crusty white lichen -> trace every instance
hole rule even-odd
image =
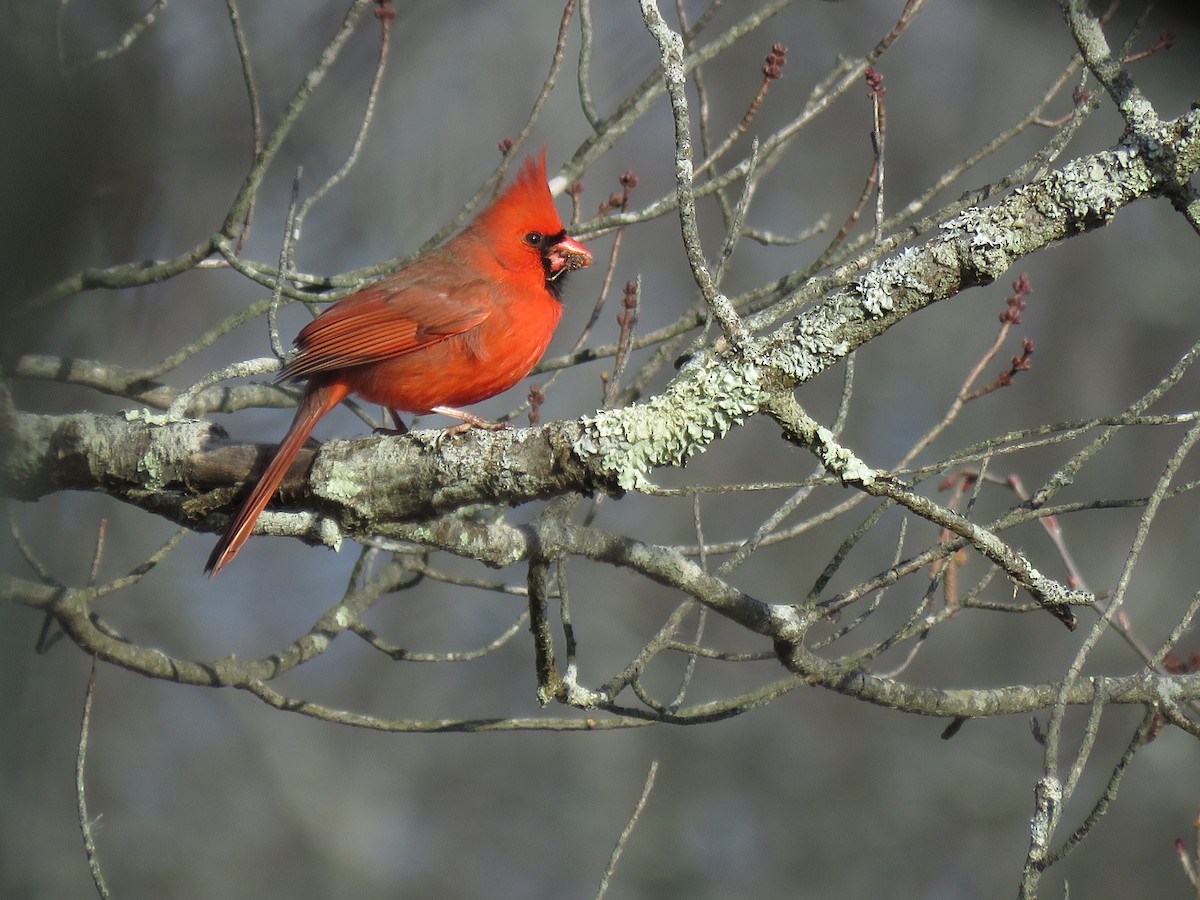
[[[329,467],[322,482],[321,491],[322,496],[345,505],[355,506],[368,491],[368,485],[362,477],[349,468],[341,465],[335,465]]]
[[[337,523],[330,517],[322,516],[317,519],[317,533],[322,544],[331,548],[336,551],[340,551],[343,540],[343,534]]]
[[[838,444],[832,432],[822,425],[815,430],[817,439],[813,445],[813,449],[826,469],[840,478],[843,482],[870,485],[875,481],[876,472],[848,449]]]
[[[153,426],[163,426],[173,424],[180,420],[176,418],[165,414],[154,412],[147,408],[140,409],[129,409],[122,411],[126,421],[141,421]]]
[[[143,486],[149,489],[161,489],[179,477],[180,460],[204,447],[211,437],[213,426],[205,421],[178,418],[142,409],[123,411],[124,421],[144,423],[146,427],[143,434],[119,429],[108,438],[122,445],[132,437],[138,440],[136,469],[140,473]],[[111,421],[105,417],[89,417],[88,433],[93,436],[108,435]],[[92,469],[100,480],[107,476],[108,455],[100,452],[93,458]]]
[[[946,261],[956,267],[966,266],[977,273],[977,277],[994,280],[1002,275],[1021,251],[1017,243],[1023,225],[1010,209],[994,208],[984,209],[973,207],[939,226],[942,235],[950,240],[944,246],[953,253],[957,248],[961,254],[957,259],[952,258]]]
[[[909,247],[878,263],[851,285],[849,289],[859,298],[863,309],[870,318],[878,318],[895,310],[896,296],[912,294],[932,295],[936,288],[925,279],[923,268],[919,265],[920,253],[917,249]]]
[[[728,361],[699,364],[661,393],[643,404],[616,410],[604,410],[583,420],[583,430],[574,444],[574,450],[582,458],[590,460],[626,490],[650,486],[648,474],[655,466],[679,466],[694,454],[699,453],[759,410],[769,395],[762,386],[763,374],[758,366],[748,361]]]

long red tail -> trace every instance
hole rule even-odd
[[[308,438],[317,422],[346,398],[351,393],[347,386],[338,382],[310,382],[300,402],[291,426],[276,450],[274,456],[254,488],[212,551],[204,570],[213,577],[235,557],[252,532],[255,524],[264,508],[275,494],[300,449]]]

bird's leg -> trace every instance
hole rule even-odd
[[[380,435],[387,435],[400,436],[408,433],[409,429],[401,419],[399,410],[391,408],[387,408],[387,412],[393,424],[393,428],[378,427],[373,429],[373,434]]]

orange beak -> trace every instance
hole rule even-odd
[[[589,251],[581,244],[572,238],[567,236],[552,246],[547,253],[547,257],[552,278],[557,278],[564,273],[591,265],[593,258]]]

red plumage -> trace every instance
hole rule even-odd
[[[591,263],[589,251],[567,236],[547,186],[544,150],[537,159],[529,158],[513,183],[454,238],[393,274],[332,305],[301,331],[295,341],[298,353],[286,363],[280,377],[289,380],[308,379],[294,419],[264,473],[211,553],[205,569],[215,576],[240,550],[316,423],[351,394],[393,410],[417,413],[439,412],[478,426],[483,420],[459,409],[503,392],[524,378],[543,355],[563,312],[559,296],[564,274]]]

